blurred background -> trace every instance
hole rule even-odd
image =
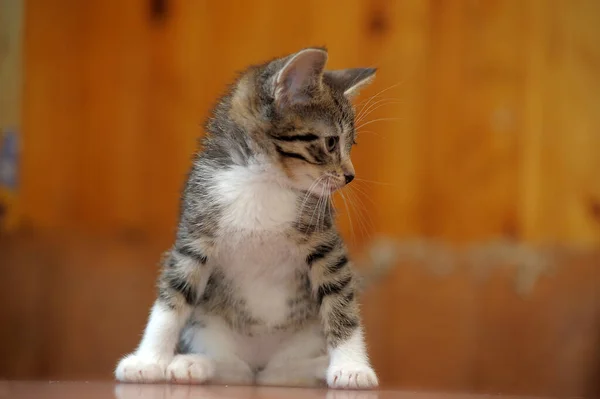
[[[358,176],[347,210],[340,201],[340,226],[354,254],[360,258],[379,235],[397,239],[400,258],[392,273],[363,296],[369,348],[384,386],[411,389],[593,396],[600,396],[600,2],[596,0],[340,0],[333,1],[73,0],[0,0],[0,312],[0,379],[110,379],[117,359],[137,346],[153,298],[159,255],[172,244],[178,212],[178,196],[208,110],[241,68],[312,45],[327,45],[331,68],[378,66],[377,81],[356,101],[370,123],[362,128],[353,156]]]

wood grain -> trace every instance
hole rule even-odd
[[[147,1],[93,1],[84,7],[70,0],[30,3],[26,11],[24,132],[27,149],[22,166],[24,218],[33,226],[69,227],[97,231],[137,230],[151,234],[171,234],[176,214],[177,197],[204,118],[217,97],[238,71],[248,65],[310,45],[327,44],[332,68],[363,65],[380,67],[376,83],[361,100],[380,92],[353,156],[361,178],[389,184],[357,183],[355,190],[366,191],[375,207],[360,193],[355,205],[366,212],[350,211],[357,244],[377,231],[403,236],[431,236],[455,242],[500,236],[516,237],[529,242],[599,243],[600,161],[597,155],[600,99],[598,87],[599,32],[594,19],[600,12],[595,1],[555,2],[503,0],[486,2],[468,1],[449,2],[408,0],[393,2],[362,1],[315,3],[286,3],[285,8],[266,0],[233,7],[228,3],[169,1],[165,20],[152,21]],[[343,230],[350,234],[350,222],[342,220]],[[343,7],[343,17],[331,19]]]

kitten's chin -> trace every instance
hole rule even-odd
[[[336,191],[343,187],[338,184],[331,182],[326,183],[320,183],[316,185],[313,184],[307,191],[308,191],[315,195],[319,197],[328,197],[332,195]]]
[[[291,188],[304,192],[308,192],[318,197],[322,197],[331,196],[336,191],[342,188],[345,184],[333,178],[326,178],[320,177],[316,179],[308,173],[298,174],[294,176],[289,176],[288,183]]]

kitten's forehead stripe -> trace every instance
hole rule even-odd
[[[319,162],[315,160],[315,161],[309,159],[300,153],[288,151],[284,150],[281,146],[276,146],[277,152],[283,157],[291,158],[300,160],[309,163],[313,164],[317,162]]]
[[[326,163],[329,157],[327,153],[324,150],[321,143],[316,143],[318,144],[313,144],[307,145],[306,149],[311,156],[316,162],[321,163]]]
[[[270,136],[276,140],[293,142],[294,141],[303,141],[308,142],[318,140],[320,139],[320,137],[314,134],[310,133],[305,133],[307,134],[294,134],[286,136]]]

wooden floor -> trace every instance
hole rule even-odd
[[[21,399],[34,399],[75,398],[98,399],[110,398],[125,399],[185,399],[190,398],[213,399],[221,398],[234,399],[350,399],[434,399],[489,398],[489,395],[479,395],[452,393],[397,391],[393,390],[375,391],[351,391],[316,389],[273,388],[259,387],[196,386],[174,385],[149,385],[121,384],[94,382],[40,382],[0,382],[0,398]],[[495,396],[499,398],[508,398],[508,396]]]

